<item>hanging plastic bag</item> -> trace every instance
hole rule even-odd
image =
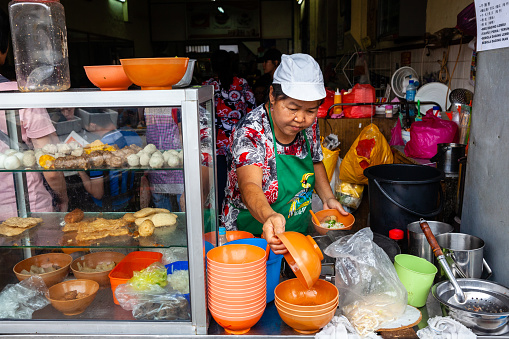
[[[374,87],[368,84],[355,84],[350,93],[344,93],[342,99],[343,103],[374,103],[376,98],[375,90]],[[346,118],[369,118],[375,114],[375,107],[372,105],[366,105],[362,106],[344,106],[343,111]]]
[[[323,154],[323,159],[322,161],[325,167],[327,176],[330,183],[336,166],[339,155],[340,150],[339,145],[339,141],[337,135],[333,134],[329,134],[326,138],[322,137],[321,140],[321,146]]]
[[[402,137],[402,132],[401,121],[398,117],[396,124],[391,130],[391,139],[389,143],[390,146],[403,146],[405,145]]]
[[[362,337],[382,327],[382,323],[396,319],[403,314],[407,304],[408,293],[400,280],[390,259],[383,249],[373,242],[373,234],[370,228],[364,228],[354,234],[340,238],[325,249],[325,254],[336,259],[335,266],[335,284],[341,296],[338,307],[349,320]]]
[[[343,207],[347,212],[352,213],[357,210],[362,200],[364,188],[364,185],[358,184],[353,184],[341,181],[337,178],[334,192],[335,192],[336,199],[340,202]]]
[[[388,144],[386,139],[375,124],[370,124],[363,129],[348,151],[341,164],[340,170],[339,179],[345,182],[350,183],[368,185],[368,179],[364,176],[363,171],[368,167],[381,164],[393,164],[393,155]]]
[[[426,159],[432,158],[437,152],[437,145],[441,143],[457,143],[459,139],[458,125],[455,122],[441,119],[431,115],[424,116],[422,121],[412,123],[410,130],[410,140],[406,143],[404,151],[407,157]]]

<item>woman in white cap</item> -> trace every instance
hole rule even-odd
[[[243,230],[258,235],[262,234],[276,254],[286,253],[286,248],[275,235],[285,231],[307,232],[310,217],[311,199],[314,188],[326,208],[334,208],[346,215],[341,205],[335,198],[330,186],[322,160],[323,156],[319,140],[319,131],[316,120],[318,109],[326,95],[322,73],[318,64],[312,57],[306,54],[282,55],[282,60],[274,75],[268,102],[259,106],[245,116],[234,129],[231,138],[232,165],[228,174],[227,193],[223,206],[222,221],[227,230]]]

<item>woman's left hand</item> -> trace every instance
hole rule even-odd
[[[348,212],[345,211],[340,203],[334,198],[330,198],[326,200],[323,205],[323,209],[335,209],[339,211],[342,215],[348,215]]]

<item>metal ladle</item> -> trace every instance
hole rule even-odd
[[[464,293],[454,276],[454,275],[449,265],[446,260],[441,248],[431,230],[427,222],[422,218],[420,220],[420,226],[430,245],[432,249],[434,254],[442,267],[453,286],[455,291],[455,296],[456,300],[459,304],[463,304],[467,301]]]

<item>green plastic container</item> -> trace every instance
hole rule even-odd
[[[425,305],[428,295],[438,269],[434,265],[425,259],[416,256],[405,254],[400,254],[395,256],[394,263],[395,269],[400,280],[407,290],[408,294],[408,304],[415,307],[421,307]]]

